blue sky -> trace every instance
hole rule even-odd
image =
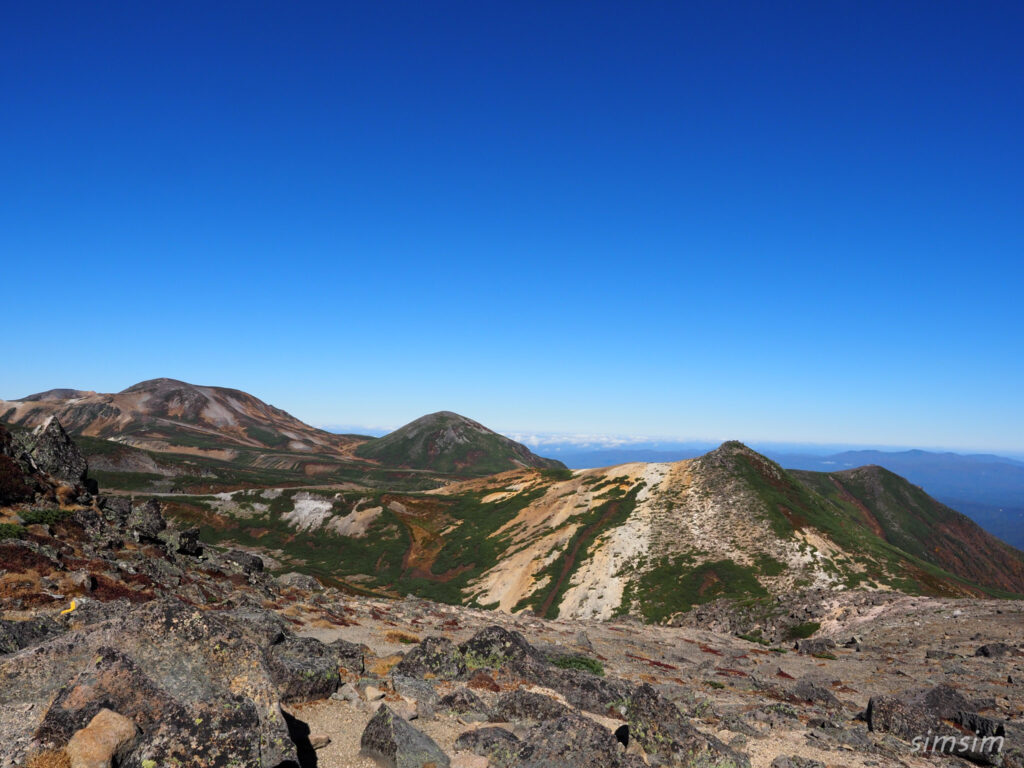
[[[315,424],[398,425],[428,411],[452,408],[502,430],[1024,450],[1021,295],[1024,282],[1023,5],[1011,2],[928,2],[897,3],[105,3],[9,4],[0,31],[0,235],[5,323],[0,395],[9,399],[58,385],[112,392],[157,375],[244,389]]]

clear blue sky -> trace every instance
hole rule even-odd
[[[1024,450],[1024,366],[1021,335],[1024,250],[1024,5],[1018,2],[715,2],[8,3],[0,27],[0,239],[4,323],[0,396],[10,398],[57,386],[113,391],[157,375],[245,389],[315,424],[397,425],[430,410],[455,409],[500,429],[692,438],[838,442]]]

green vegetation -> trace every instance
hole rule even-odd
[[[383,437],[367,441],[355,450],[357,456],[378,461],[386,466],[415,468],[444,474],[478,476],[500,473],[526,465],[540,468],[565,469],[562,463],[536,456],[523,446],[468,419],[450,412],[441,412],[422,417]]]
[[[32,509],[19,513],[24,525],[40,524],[47,525],[55,524],[69,518],[73,513],[67,510],[53,509]]]
[[[558,657],[552,660],[552,665],[565,669],[575,669],[591,673],[598,676],[605,676],[604,668],[601,662],[596,659],[580,655]]]
[[[801,639],[807,639],[820,629],[820,623],[811,621],[799,624],[789,628],[787,635],[788,639],[792,640]]]
[[[270,447],[277,448],[288,444],[288,438],[279,432],[256,426],[248,426],[245,430],[248,436]]]
[[[685,560],[665,557],[658,562],[627,587],[623,603],[635,605],[646,619],[653,622],[662,622],[677,613],[688,611],[694,606],[724,597],[738,598],[768,596],[767,591],[756,578],[756,570],[725,560],[705,563],[694,568],[685,568]]]
[[[19,525],[8,523],[0,523],[0,541],[10,539],[20,538],[20,537],[24,532],[24,528]]]

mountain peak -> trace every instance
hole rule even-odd
[[[450,411],[439,411],[421,417],[385,436],[365,443],[356,450],[357,456],[375,460],[387,465],[464,475],[483,475],[524,467],[547,468],[565,468],[560,462],[535,455],[527,447],[508,438],[463,415]]]

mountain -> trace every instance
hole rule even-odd
[[[778,445],[762,452],[786,468],[830,472],[869,465],[878,465],[906,478],[949,506],[967,515],[995,536],[1019,548],[1024,548],[1024,462],[999,455],[942,453],[919,450],[897,451],[853,450],[825,455],[791,452]],[[672,462],[699,456],[707,450],[696,444],[663,443],[650,445],[595,450],[584,446],[564,445],[552,447],[550,455],[560,459],[571,468],[588,468],[635,462]]]
[[[172,491],[211,492],[258,486],[355,484],[401,490],[436,488],[453,477],[478,476],[519,467],[563,468],[562,463],[538,457],[523,446],[459,415],[445,412],[426,416],[382,438],[336,434],[311,426],[241,390],[197,385],[165,378],[141,382],[118,393],[108,394],[72,389],[55,389],[10,401],[0,400],[0,420],[13,430],[32,429],[54,416],[75,436],[96,477],[106,487],[137,491],[167,492]]]
[[[527,608],[547,617],[607,619],[625,613],[651,621],[665,621],[718,597],[762,600],[804,589],[894,589],[937,596],[1024,595],[1024,555],[895,475],[873,468],[836,478],[826,474],[789,472],[742,444],[730,442],[696,459],[672,463],[638,463],[581,471],[523,469],[457,482],[421,494],[380,490],[254,490],[168,503],[169,514],[200,526],[211,542],[269,548],[285,563],[378,595],[415,594],[435,600],[516,611]]]
[[[491,474],[517,468],[565,469],[565,465],[558,461],[537,456],[525,446],[497,433],[470,419],[449,411],[442,411],[421,417],[383,437],[369,440],[355,450],[356,456],[380,462],[386,465],[426,470],[448,474],[479,475]]]
[[[110,394],[64,389],[56,389],[12,401],[0,401],[0,420],[32,428],[54,414],[71,433],[103,438],[115,438],[124,444],[159,452],[194,453],[221,457],[233,455],[239,449],[266,449],[343,455],[352,438],[313,428],[285,412],[239,390],[195,385],[173,379],[161,378],[141,382],[118,393]]]

